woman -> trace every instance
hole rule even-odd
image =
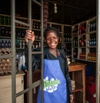
[[[52,27],[47,28],[44,32],[44,37],[46,41],[48,47],[46,48],[44,48],[44,103],[72,103],[73,101],[73,96],[72,91],[71,82],[68,70],[68,64],[66,58],[66,57],[63,50],[60,50],[57,48],[59,40],[59,35],[60,35],[57,29]],[[34,70],[39,68],[40,66],[40,58],[36,55],[34,55],[33,60],[32,69]],[[32,32],[29,30],[27,30],[26,33],[25,37],[25,41],[28,42],[28,40],[32,40],[30,41],[34,42],[35,38],[34,32]],[[40,91],[39,90],[38,97],[38,103],[41,103]],[[27,59],[27,51],[26,54],[26,64],[28,60]]]

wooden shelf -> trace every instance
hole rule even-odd
[[[83,87],[79,85],[76,83],[75,82],[75,86],[76,86],[74,91],[73,89],[73,93],[76,92],[83,92]]]
[[[85,81],[86,81],[85,70],[86,64],[78,63],[79,62],[74,62],[70,64],[69,67],[69,72],[71,72],[72,76],[71,74],[72,78],[71,76],[72,80],[76,81],[75,82],[75,90],[74,88],[73,92],[75,99],[75,101],[81,101],[79,102],[74,102],[77,103],[85,103],[86,101],[86,97],[85,92],[86,88],[85,84],[86,86]],[[78,95],[82,94],[81,95],[81,96]]]
[[[96,55],[96,47],[97,47],[96,43],[97,45],[96,40],[97,39],[96,32],[96,17],[91,18],[93,19],[89,19],[82,22],[76,24],[72,26],[72,44],[74,45],[77,44],[78,46],[78,48],[72,47],[72,56],[73,60],[71,61],[75,61],[76,59],[73,58],[77,56],[77,60],[78,60],[89,62],[96,62],[94,61],[93,61],[89,60],[91,61],[86,60],[89,55],[90,54],[94,53]],[[79,56],[81,54],[83,54],[86,53],[86,58],[84,59],[80,59]],[[73,31],[76,27],[77,31],[77,35],[74,36],[73,34],[76,34],[74,33],[73,32]],[[94,57],[96,58],[96,56]]]

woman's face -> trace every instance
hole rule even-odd
[[[52,31],[48,31],[47,34],[46,38],[46,42],[49,47],[49,48],[54,49],[56,48],[58,44],[59,38],[56,33],[55,31],[51,30]]]

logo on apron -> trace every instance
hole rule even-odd
[[[47,92],[51,93],[57,90],[59,83],[60,85],[60,80],[56,79],[55,81],[54,78],[51,78],[49,82],[49,77],[46,77],[44,80],[44,91],[48,91]]]

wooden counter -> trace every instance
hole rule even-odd
[[[11,96],[12,92],[12,86],[11,82],[12,78],[11,80],[11,75],[6,75],[4,76],[0,76],[0,103],[12,103],[12,94]],[[20,73],[22,74],[16,74],[16,93],[17,93],[23,90],[24,88],[24,73]],[[24,95],[22,95],[18,97],[17,96],[16,103],[24,103]]]
[[[75,63],[71,63],[69,66],[69,72],[71,72],[71,79],[75,81],[75,90],[73,90],[75,101],[75,103],[86,103],[86,85],[85,87],[86,83],[85,80],[86,82],[86,75],[85,70],[86,72],[85,67],[86,69],[86,64],[79,63],[73,62]]]

